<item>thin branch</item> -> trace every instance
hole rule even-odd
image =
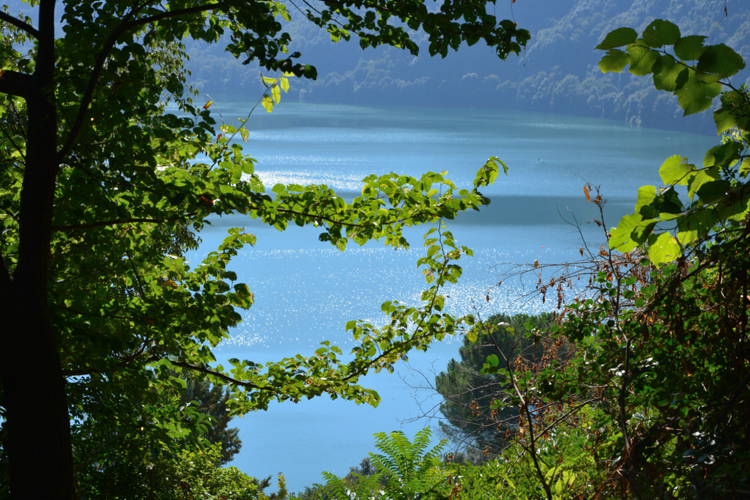
[[[58,157],[60,161],[70,152],[81,129],[93,98],[97,84],[105,63],[111,51],[117,43],[120,37],[132,29],[151,23],[170,18],[190,14],[198,13],[213,9],[219,8],[221,4],[206,4],[196,7],[166,12],[138,20],[127,22],[138,10],[132,10],[114,30],[109,37],[97,57],[86,89],[79,105],[79,110],[72,128],[65,143],[59,152]]]
[[[520,400],[527,422],[530,442],[530,446],[524,446],[530,455],[535,467],[538,478],[542,485],[546,496],[550,500],[553,498],[550,486],[546,480],[540,465],[540,458],[537,453],[536,448],[536,438],[534,432],[534,426],[531,409],[528,401],[522,392],[517,382],[511,362],[510,358],[501,350],[494,339],[493,339],[500,355],[503,359],[507,370],[509,379],[514,391]],[[524,419],[524,415],[519,415],[519,428],[521,423],[520,419]]]
[[[179,218],[159,219],[134,218],[132,219],[102,221],[85,225],[67,226],[52,226],[52,231],[61,232],[84,230],[106,226],[113,226],[122,224],[137,223],[160,223],[173,222],[179,220]],[[186,214],[190,216],[195,214]]]
[[[170,18],[184,16],[182,15],[194,14],[216,9],[222,8],[222,3],[214,3],[210,4],[205,4],[194,7],[170,11],[166,11],[162,13],[127,23],[125,26],[125,32],[133,28]]]
[[[142,299],[147,295],[145,292],[142,281],[138,272],[135,266],[134,260],[131,254],[128,250],[124,250],[131,268],[134,274],[135,279],[141,294]]]
[[[248,388],[260,390],[271,391],[275,390],[271,387],[262,387],[250,382],[238,380],[220,372],[208,368],[174,360],[170,360],[171,364],[216,377],[233,385]]]
[[[16,143],[8,132],[5,127],[0,127],[0,131],[1,129],[3,134],[16,150],[22,158],[24,162],[26,161],[26,157],[23,151]]]
[[[32,26],[25,22],[4,12],[0,11],[0,21],[4,21],[24,31],[35,38],[39,40],[40,35],[39,31]]]

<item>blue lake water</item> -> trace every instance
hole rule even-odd
[[[459,243],[473,248],[476,255],[463,261],[463,281],[449,289],[451,312],[476,312],[485,317],[498,312],[537,312],[550,305],[518,298],[534,284],[511,279],[486,302],[485,295],[512,263],[558,263],[577,259],[581,245],[580,233],[568,223],[575,216],[582,224],[581,232],[593,249],[603,244],[602,230],[587,222],[598,216],[594,205],[584,200],[583,184],[599,185],[607,201],[605,225],[612,226],[633,206],[638,186],[659,183],[658,168],[667,157],[679,153],[698,163],[706,150],[717,143],[717,138],[662,130],[633,129],[612,121],[532,113],[425,108],[388,108],[283,103],[269,115],[259,110],[249,119],[250,138],[243,148],[258,161],[257,170],[269,190],[275,183],[326,184],[351,197],[360,190],[359,180],[370,174],[395,172],[417,176],[425,171],[446,171],[458,187],[469,187],[476,171],[493,154],[506,162],[510,171],[482,192],[492,198],[491,206],[448,223]],[[350,319],[380,320],[380,304],[388,299],[416,303],[424,282],[414,263],[421,255],[421,235],[428,227],[408,233],[413,249],[399,252],[376,244],[349,247],[344,253],[318,241],[316,229],[292,227],[283,234],[242,217],[227,217],[202,231],[203,244],[193,260],[215,248],[229,227],[244,227],[257,236],[257,246],[245,249],[233,262],[233,268],[254,293],[257,301],[217,353],[219,360],[235,357],[262,362],[299,354],[311,354],[324,339],[345,348],[354,346],[343,327]],[[373,449],[373,432],[400,430],[410,434],[437,421],[419,417],[432,414],[439,401],[429,387],[450,358],[457,356],[460,339],[450,339],[400,365],[395,374],[369,374],[363,383],[378,390],[383,402],[376,408],[326,399],[272,405],[267,412],[256,412],[231,422],[239,428],[244,447],[232,464],[259,478],[283,471],[291,492],[320,481],[322,470],[344,475]],[[237,118],[247,116],[248,105],[235,102],[217,102],[227,124],[237,125]]]

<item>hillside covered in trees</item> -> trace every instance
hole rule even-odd
[[[747,21],[750,6],[742,2],[728,2],[726,13],[724,0],[578,0],[567,2],[552,0],[520,0],[494,5],[495,15],[512,19],[531,32],[532,38],[521,56],[504,62],[498,60],[493,50],[484,46],[463,47],[460,55],[450,55],[443,60],[428,56],[424,33],[415,33],[413,38],[423,50],[419,57],[394,47],[361,50],[357,43],[331,43],[329,35],[318,29],[299,12],[294,15],[290,31],[293,39],[290,49],[300,51],[305,62],[315,65],[319,74],[316,81],[295,82],[290,91],[291,100],[320,103],[343,103],[365,105],[405,105],[528,110],[614,119],[638,127],[667,128],[712,133],[711,125],[697,117],[683,117],[675,97],[658,92],[648,80],[629,74],[602,74],[597,65],[599,58],[594,48],[608,32],[625,25],[641,31],[654,19],[667,19],[679,25],[685,35],[706,35],[708,43],[727,43],[746,59],[750,56],[750,25]],[[243,95],[261,90],[256,66],[239,64],[236,60],[222,53],[219,46],[188,44],[194,81],[199,88],[217,93]]]

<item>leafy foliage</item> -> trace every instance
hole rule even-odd
[[[440,422],[440,427],[454,442],[470,442],[469,452],[474,462],[497,455],[517,430],[518,408],[501,402],[505,396],[505,382],[497,376],[483,372],[483,368],[489,357],[494,355],[494,360],[507,359],[512,363],[521,358],[529,362],[538,361],[543,349],[537,343],[540,335],[546,335],[555,317],[548,312],[538,316],[520,315],[495,315],[482,322],[482,327],[475,325],[474,333],[478,338],[468,335],[464,337],[463,346],[459,349],[460,361],[450,360],[445,372],[438,374],[435,380],[435,387],[444,399],[439,410],[448,422]]]
[[[6,319],[0,329],[0,369],[3,459],[7,459],[10,493],[16,498],[70,498],[122,469],[138,474],[150,454],[168,456],[185,443],[199,444],[208,424],[193,407],[181,408],[177,402],[186,385],[181,373],[191,373],[195,380],[231,386],[230,414],[266,409],[271,401],[299,400],[324,394],[375,405],[379,395],[356,383],[369,369],[389,369],[412,348],[424,348],[472,319],[444,316],[441,287],[461,276],[457,260],[470,251],[458,245],[440,223],[467,209],[477,209],[489,201],[478,191],[498,176],[500,162],[492,157],[479,172],[472,189],[458,189],[444,174],[430,173],[418,178],[392,174],[364,178],[362,195],[348,202],[324,185],[275,185],[268,192],[254,171],[255,162],[237,141],[249,137],[243,124],[217,123],[210,103],[196,103],[186,81],[184,38],[211,44],[227,38],[226,51],[245,62],[254,61],[272,75],[261,77],[266,89],[257,103],[270,111],[288,89],[290,77],[316,78],[315,67],[297,62],[301,55],[287,50],[292,37],[283,29],[291,17],[284,3],[273,1],[94,2],[44,0],[30,3],[36,20],[0,11],[2,69],[0,81],[0,227],[0,314]],[[217,366],[212,351],[241,319],[237,309],[249,309],[255,296],[229,267],[230,259],[256,238],[239,227],[231,229],[220,246],[192,268],[183,256],[199,243],[198,233],[210,217],[238,213],[283,231],[289,224],[318,226],[321,240],[340,249],[378,239],[395,248],[408,247],[402,228],[431,223],[437,235],[426,240],[426,256],[419,261],[430,285],[419,308],[390,303],[384,305],[390,324],[379,330],[363,323],[350,326],[362,344],[348,357],[327,343],[315,352],[261,365],[249,360],[230,359],[230,367]],[[356,34],[362,47],[386,44],[418,53],[404,24],[426,30],[431,53],[445,55],[462,43],[486,42],[501,58],[520,51],[529,33],[487,14],[485,2],[448,2],[436,12],[415,1],[389,2],[324,1],[306,12],[308,19],[338,40]],[[36,470],[47,470],[47,481],[38,481]]]
[[[203,415],[210,417],[210,422],[206,424],[208,428],[205,438],[212,444],[219,444],[221,448],[221,465],[224,465],[232,460],[233,456],[239,452],[242,444],[238,436],[239,428],[227,428],[231,419],[227,403],[230,397],[230,392],[227,388],[212,384],[206,380],[196,380],[188,378],[185,391],[180,400],[181,405],[193,405],[196,410]]]
[[[367,475],[359,474],[355,476],[358,481],[349,483],[330,473],[323,472],[328,493],[338,499],[371,498],[382,498],[400,500],[414,500],[440,487],[445,476],[441,467],[440,451],[447,444],[447,440],[443,440],[436,446],[428,450],[432,433],[428,427],[416,433],[413,443],[401,432],[375,434],[377,448],[382,454],[370,454],[370,460],[376,473]]]
[[[234,467],[220,468],[221,456],[221,446],[215,445],[204,449],[188,448],[177,450],[173,453],[163,450],[145,456],[143,461],[133,468],[132,457],[116,466],[117,470],[103,469],[92,473],[86,480],[82,488],[82,495],[86,498],[109,498],[118,499],[141,498],[167,499],[188,498],[225,498],[229,500],[263,500],[263,494],[257,480],[246,475]]]
[[[599,48],[609,51],[602,66],[607,70],[613,57],[622,57],[615,47],[628,43],[626,55],[632,72],[653,75],[654,86],[678,94],[687,114],[693,112],[717,96],[714,85],[725,85],[729,90],[722,95],[722,107],[714,113],[719,133],[726,131],[727,123],[736,127],[721,145],[708,151],[701,169],[678,157],[669,158],[659,170],[666,187],[645,186],[639,190],[635,215],[627,216],[611,231],[610,250],[602,249],[590,288],[595,296],[572,302],[559,326],[552,329],[550,340],[570,343],[573,356],[533,367],[514,376],[513,391],[522,413],[528,415],[526,431],[504,457],[509,461],[515,452],[538,494],[549,499],[575,496],[603,498],[742,498],[750,480],[746,467],[750,409],[747,314],[748,246],[746,183],[742,170],[747,146],[747,91],[723,81],[745,65],[732,50],[724,46],[704,46],[702,37],[680,37],[676,25],[657,20],[635,41],[631,30],[621,30],[608,36]],[[676,187],[685,185],[690,203],[683,207]],[[652,234],[657,225],[672,221],[674,225]],[[676,58],[660,49],[673,44]],[[556,463],[562,476],[549,467]],[[684,61],[698,60],[693,67]],[[615,249],[631,253],[616,254]]]
[[[621,251],[630,251],[642,244],[647,244],[650,261],[657,266],[676,260],[683,254],[683,247],[704,240],[719,224],[727,230],[746,217],[748,200],[742,180],[747,174],[738,168],[742,165],[744,144],[731,140],[708,151],[701,166],[691,165],[685,157],[674,156],[665,161],[659,172],[665,187],[645,186],[639,190],[635,213],[624,217],[612,234],[611,247]],[[630,64],[629,72],[639,75],[651,74],[656,88],[675,94],[686,115],[705,110],[720,93],[722,84],[730,88],[721,97],[722,106],[713,113],[719,134],[733,127],[747,128],[747,118],[740,110],[747,107],[747,92],[731,86],[727,79],[746,67],[743,59],[732,49],[723,44],[704,46],[705,37],[696,36],[682,37],[677,26],[667,21],[656,20],[649,25],[641,38],[634,39],[630,31],[627,38],[616,37],[612,32],[598,48],[609,51],[600,65],[603,71],[621,71],[625,65]],[[687,187],[688,203],[681,201],[677,186]],[[627,44],[627,53],[615,48]],[[673,46],[674,54],[667,53],[666,46]],[[673,231],[664,232],[664,225]]]
[[[489,355],[482,371],[505,377],[504,397],[519,409],[517,434],[500,456],[480,467],[450,466],[451,498],[681,498],[745,498],[750,484],[748,445],[750,426],[748,307],[748,205],[744,165],[748,143],[748,90],[734,87],[725,78],[745,66],[732,50],[723,46],[704,46],[702,37],[682,37],[675,24],[654,20],[639,39],[633,30],[623,28],[607,35],[599,48],[609,51],[602,62],[603,70],[629,65],[634,74],[653,75],[653,85],[673,93],[692,88],[680,98],[688,114],[718,95],[713,85],[726,86],[721,107],[715,114],[718,132],[727,132],[722,144],[708,151],[702,169],[677,156],[667,160],[659,171],[666,187],[644,186],[639,191],[634,215],[625,217],[607,237],[610,243],[584,263],[593,271],[587,292],[568,304],[561,319],[539,340],[544,355],[524,366],[503,366]],[[603,197],[590,197],[587,185],[586,198],[603,209]],[[580,276],[565,273],[556,281],[566,283]],[[680,197],[686,190],[690,203],[683,207]],[[665,51],[666,46],[674,46],[675,57]],[[675,226],[654,229],[675,220]],[[540,279],[539,294],[547,290]]]

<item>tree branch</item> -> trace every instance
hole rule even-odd
[[[199,372],[219,378],[233,385],[260,390],[273,391],[273,387],[261,387],[251,382],[241,381],[227,375],[211,369],[183,362],[172,360],[170,360],[171,364]]]
[[[26,157],[24,152],[16,143],[8,132],[5,127],[0,127],[0,129],[5,137],[19,154],[25,162],[26,161]]]
[[[84,225],[70,226],[52,226],[52,231],[58,232],[62,232],[91,229],[96,227],[111,226],[122,224],[135,223],[158,223],[173,222],[179,220],[178,218],[164,219],[147,219],[133,218],[135,219],[114,220],[98,222]],[[191,216],[195,214],[187,214]]]
[[[28,93],[31,85],[31,76],[26,74],[13,71],[0,69],[0,92],[6,94],[24,98],[24,99],[28,97]]]
[[[128,17],[132,17],[136,11],[131,11],[114,30],[97,56],[88,84],[80,103],[78,113],[67,139],[57,155],[60,163],[70,151],[82,127],[87,113],[95,92],[99,77],[106,61],[111,51],[121,36],[131,29],[161,20],[218,8],[222,5],[218,4],[206,4],[196,7],[171,11],[137,20],[128,22]]]
[[[37,30],[30,25],[24,22],[19,19],[8,14],[4,12],[0,11],[0,20],[8,23],[24,31],[35,38],[39,39],[40,34]]]
[[[219,9],[223,6],[222,3],[213,3],[211,4],[204,4],[199,6],[171,11],[166,11],[160,14],[133,21],[125,25],[125,31],[132,29],[132,28],[175,17],[203,12],[214,9]]]

